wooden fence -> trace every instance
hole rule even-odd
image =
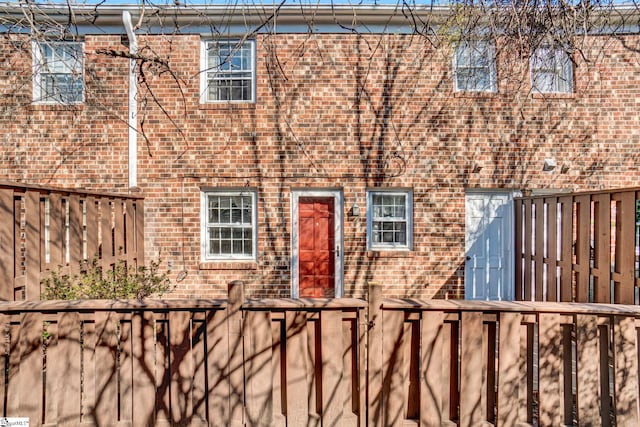
[[[143,262],[144,252],[144,223],[143,200],[141,196],[89,192],[0,182],[0,300],[40,300],[40,282],[43,274],[60,267],[71,273],[79,270],[81,261],[97,258],[104,268],[109,268],[122,259],[132,266]]]
[[[640,285],[638,273],[639,247],[636,219],[640,189],[627,189],[606,191],[551,195],[519,198],[515,200],[516,300],[637,304],[636,288]]]
[[[158,426],[166,425],[253,426],[477,426],[638,425],[638,339],[640,308],[633,306],[563,303],[382,300],[380,286],[372,284],[367,301],[352,299],[318,300],[244,300],[242,282],[231,283],[228,300],[33,302],[0,303],[0,329],[6,334],[0,360],[5,369],[0,379],[0,408],[3,416],[29,418],[31,426],[81,425]]]

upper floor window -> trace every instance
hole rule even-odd
[[[564,49],[551,47],[547,46],[536,49],[533,53],[531,59],[531,79],[532,89],[537,92],[546,93],[573,93],[573,64],[568,54]]]
[[[78,42],[58,41],[33,42],[33,102],[72,104],[84,102],[83,61],[83,44]]]
[[[399,249],[410,250],[412,246],[412,227],[413,209],[412,192],[408,190],[371,190],[367,192],[367,236],[368,248],[376,250]]]
[[[202,193],[202,238],[203,260],[220,260],[229,259],[252,260],[256,259],[257,226],[256,211],[256,193],[252,191],[226,191],[211,190]]]
[[[454,67],[455,91],[496,92],[495,47],[493,43],[487,40],[469,40],[465,41],[461,41],[456,47],[454,58]]]
[[[243,42],[236,40],[203,41],[203,66],[201,94],[203,102],[223,102],[228,101],[255,102],[255,42],[251,40]]]

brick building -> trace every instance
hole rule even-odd
[[[197,9],[178,7],[146,12],[134,37],[127,16],[136,24],[141,13],[136,7],[78,8],[69,27],[67,10],[52,8],[35,12],[7,6],[2,13],[7,17],[0,45],[0,119],[4,132],[1,147],[0,179],[27,183],[122,192],[139,191],[145,196],[146,259],[160,259],[172,272],[177,297],[216,297],[225,295],[228,281],[244,279],[251,296],[361,296],[369,281],[383,282],[387,296],[431,298],[513,298],[513,197],[523,192],[586,190],[640,185],[640,40],[637,15],[631,11],[602,31],[580,38],[579,50],[542,42],[524,51],[503,37],[475,37],[461,42],[450,37],[428,36],[416,26],[416,17],[436,23],[450,12],[445,9],[408,13],[394,7],[213,7]],[[56,22],[73,33],[60,42],[59,31],[34,39],[20,27],[26,15],[44,22]]]

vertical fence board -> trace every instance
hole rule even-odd
[[[306,342],[306,352],[302,354],[306,357],[306,375],[307,377],[306,382],[308,389],[308,406],[309,416],[306,426],[319,426],[321,422],[320,416],[321,404],[318,400],[321,393],[319,390],[321,371],[319,352],[320,348],[319,337],[320,339],[319,322],[316,320],[317,316],[312,313],[307,313],[306,331],[307,335]]]
[[[366,389],[366,379],[363,374],[365,371],[364,367],[365,361],[363,353],[364,343],[365,338],[363,329],[360,325],[365,325],[363,310],[357,310],[355,319],[341,320],[341,334],[343,354],[341,359],[342,375],[338,393],[341,398],[340,404],[343,415],[341,425],[344,427],[358,427],[364,420],[361,414],[366,414],[366,410],[363,405],[364,398],[363,394]],[[341,313],[341,318],[344,313]]]
[[[63,368],[60,372],[59,380],[64,384],[64,391],[55,397],[58,399],[58,425],[63,426],[76,426],[80,423],[81,403],[81,369],[80,364],[81,360],[80,345],[80,320],[77,312],[64,312],[59,314],[58,327],[58,354],[61,359],[61,364]]]
[[[594,287],[594,302],[603,303],[611,303],[610,277],[611,255],[611,201],[609,193],[595,195],[593,198],[595,202],[594,235],[595,264]]]
[[[576,315],[577,335],[577,352],[578,356],[577,365],[578,418],[581,425],[588,425],[597,426],[601,425],[600,408],[601,408],[600,383],[600,366],[598,329],[596,316],[588,315]]]
[[[270,311],[246,311],[245,316],[245,340],[246,362],[245,366],[246,422],[252,426],[270,426],[273,417],[272,388],[272,337]],[[303,372],[292,370],[292,374],[298,380],[297,384],[306,383],[306,378],[302,379]],[[298,353],[298,348],[292,348],[293,352],[292,356],[300,361],[304,358],[302,353]],[[306,392],[301,387],[293,386],[295,390],[302,394],[302,398],[306,397]],[[295,328],[304,326],[305,321],[303,314],[299,319],[301,323],[295,324]],[[298,405],[307,406],[307,402],[297,401]]]
[[[286,366],[287,426],[302,426],[306,425],[309,418],[309,398],[310,392],[307,375],[309,370],[314,368],[308,366],[307,327],[306,323],[307,319],[307,312],[286,312]]]
[[[39,425],[42,421],[42,398],[43,394],[42,385],[42,372],[43,368],[42,359],[42,338],[43,328],[42,317],[40,313],[34,312],[23,312],[20,317],[19,344],[19,365],[18,376],[16,377],[17,397],[19,402],[18,411],[12,413],[11,416],[15,416],[26,417],[34,421],[34,425]]]
[[[620,276],[616,282],[615,294],[615,303],[626,304],[635,304],[635,243],[636,209],[636,196],[635,192],[624,192],[615,195],[617,216],[616,217],[616,225],[615,272]]]
[[[146,426],[152,424],[155,419],[155,372],[154,343],[155,338],[154,333],[154,317],[152,312],[148,311],[140,311],[133,314],[132,318],[133,344],[133,369],[135,373],[133,380],[134,382],[133,387],[135,403],[133,407],[133,426]]]
[[[12,189],[0,189],[0,300],[9,301],[14,300],[15,255],[14,248],[15,247],[14,238],[14,194]]]
[[[10,315],[8,344],[9,348],[9,363],[7,375],[7,390],[6,395],[7,399],[6,406],[6,416],[19,416],[20,412],[20,395],[21,385],[20,370],[21,354],[20,347],[21,336],[20,332],[21,326],[20,322],[21,314]]]
[[[573,269],[572,265],[573,259],[573,204],[571,196],[559,198],[562,207],[561,220],[561,232],[560,265],[560,301],[567,302],[573,301],[573,277],[572,273]]]
[[[154,351],[155,359],[154,364],[155,370],[154,374],[156,391],[155,396],[154,423],[159,426],[171,426],[171,379],[170,364],[171,352],[168,313],[162,313],[154,313],[154,320],[155,342]]]
[[[544,254],[545,244],[547,241],[548,231],[544,225],[544,199],[538,198],[534,200],[535,212],[535,230],[532,235],[535,239],[535,253],[534,257],[535,267],[535,272],[534,293],[536,301],[544,301],[544,276],[543,272],[544,266]]]
[[[86,425],[97,425],[97,421],[95,416],[97,389],[96,391],[97,380],[96,349],[97,340],[95,318],[95,312],[91,321],[86,320],[82,323],[83,337],[83,343],[81,348],[82,354],[82,385],[83,383],[81,422]]]
[[[498,384],[497,413],[497,425],[502,426],[506,426],[517,425],[518,422],[523,421],[525,410],[521,405],[519,385],[520,374],[519,370],[520,366],[520,342],[521,320],[522,316],[518,313],[501,313],[499,317]]]
[[[244,383],[243,360],[243,328],[241,307],[244,301],[244,284],[240,281],[232,281],[228,287],[228,297],[229,301],[227,309],[229,344],[228,355],[229,353],[229,403],[230,427],[244,426],[244,396],[243,391]]]
[[[127,264],[130,266],[135,264],[136,256],[135,246],[136,240],[135,215],[135,208],[132,200],[126,200],[124,204],[124,241]]]
[[[100,198],[101,236],[101,241],[102,249],[101,253],[102,259],[102,265],[104,270],[108,270],[113,262],[114,247],[112,219],[113,213],[111,200],[105,197]]]
[[[407,339],[404,332],[404,312],[399,310],[384,310],[383,337],[383,391],[382,395],[383,407],[383,426],[402,426],[404,419],[404,411],[406,404],[405,400],[406,392],[405,386],[406,382],[406,372],[404,368],[405,347]]]
[[[442,361],[443,345],[444,323],[444,313],[440,312],[423,312],[421,324],[420,387],[420,427],[441,427],[443,419],[442,376]]]
[[[170,346],[171,394],[171,419],[174,424],[183,425],[187,423],[188,415],[192,413],[191,400],[191,394],[194,374],[193,363],[193,356],[191,350],[191,312],[187,311],[169,311]]]
[[[132,345],[134,339],[131,328],[131,314],[120,320],[120,370],[119,374],[120,382],[120,399],[119,420],[128,423],[132,423],[133,419],[133,406],[134,402],[133,393],[133,356]]]
[[[125,233],[124,210],[122,198],[113,200],[114,210],[114,252],[116,260],[126,259],[125,254]]]
[[[59,396],[64,393],[64,360],[60,353],[60,347],[58,344],[59,331],[58,333],[58,319],[54,321],[46,322],[43,334],[43,340],[46,345],[46,368],[44,372],[45,382],[45,396],[43,404],[44,418],[43,423],[47,425],[56,425],[58,421],[59,408],[60,404],[59,400]]]
[[[383,427],[382,412],[383,373],[382,344],[382,312],[381,308],[382,298],[382,287],[378,284],[370,283],[368,291],[368,320],[367,349],[367,362],[368,366],[367,370],[369,379],[367,400],[368,402],[368,425],[371,427]]]
[[[136,261],[138,266],[144,265],[144,243],[145,239],[144,230],[144,203],[142,199],[137,199],[135,205],[135,241]]]
[[[69,268],[72,273],[77,273],[80,269],[80,263],[83,259],[83,214],[81,200],[77,194],[71,194],[68,199],[69,205]]]
[[[557,198],[544,199],[547,207],[547,240],[546,249],[547,251],[545,263],[547,267],[546,284],[546,301],[551,301],[556,302],[560,300],[557,285],[558,236],[557,223],[558,218],[557,211],[558,205]]]
[[[221,427],[229,425],[229,398],[230,394],[229,381],[229,361],[231,356],[229,353],[229,342],[227,312],[226,310],[211,310],[206,312],[206,360],[208,376],[207,391],[209,422],[211,426]]]
[[[342,312],[330,310],[332,311],[325,311],[320,314],[321,328],[322,382],[322,421],[323,425],[339,425],[341,419],[345,416],[343,413],[345,398],[342,385],[343,379],[343,356],[344,352],[341,345],[336,350],[336,344],[343,344],[342,321]]]
[[[206,386],[207,378],[207,366],[206,361],[207,345],[206,316],[206,312],[197,311],[193,313],[192,324],[192,348],[193,378],[191,396],[192,418],[191,425],[208,425],[207,420],[207,390]]]
[[[25,195],[25,279],[25,299],[30,300],[40,300],[40,270],[41,266],[40,255],[41,255],[40,246],[41,241],[40,236],[41,232],[40,199],[40,193],[33,191],[27,191]]]
[[[486,421],[486,406],[482,404],[486,398],[486,378],[483,369],[483,336],[482,312],[461,312],[461,328],[460,387],[460,426],[473,426]]]
[[[280,319],[271,322],[271,331],[273,343],[272,350],[272,379],[273,389],[272,393],[273,413],[273,427],[286,427],[286,383],[283,377],[286,370],[283,365],[285,361],[286,354],[284,349],[285,339],[283,339],[285,332],[285,321]]]
[[[562,334],[559,315],[542,313],[539,317],[539,360],[544,362],[539,364],[539,417],[541,425],[560,425],[564,424],[563,419],[564,412],[562,406],[564,402],[563,395],[564,390],[563,383],[563,357]]]
[[[614,366],[615,398],[614,402],[616,419],[617,425],[624,426],[632,426],[640,424],[639,412],[638,377],[638,353],[637,332],[634,319],[630,317],[615,316],[614,321],[614,341],[613,345],[614,353]]]
[[[64,253],[64,242],[65,218],[63,208],[63,200],[60,193],[53,193],[49,195],[49,207],[50,241],[50,265],[53,270],[58,266],[62,266],[66,264]]]
[[[97,201],[95,197],[88,197],[85,199],[86,209],[86,259],[91,261],[97,258],[98,254],[98,250],[99,238],[98,234],[99,226],[99,214],[97,205]]]
[[[354,360],[355,365],[352,369],[352,374],[357,378],[353,378],[354,387],[357,387],[357,402],[354,402],[353,410],[356,416],[355,426],[365,426],[367,413],[367,362],[366,347],[368,326],[366,320],[367,318],[366,309],[357,308],[357,319],[354,328],[356,328],[358,338],[357,347],[352,349],[358,355]]]
[[[97,337],[96,352],[96,360],[100,367],[96,380],[96,420],[98,425],[107,425],[118,419],[118,403],[119,399],[117,385],[118,380],[117,357],[117,314],[114,312],[100,311],[95,314],[96,320],[96,333]]]
[[[575,198],[577,205],[577,226],[576,253],[576,264],[575,268],[576,276],[576,302],[589,302],[590,257],[591,255],[591,245],[590,241],[591,229],[591,207],[590,196],[584,195]]]

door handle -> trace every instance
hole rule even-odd
[[[466,261],[470,261],[471,259],[471,257],[470,256],[466,256]]]
[[[340,248],[341,247],[337,246],[335,252],[336,252],[336,256],[339,257],[340,257]]]

